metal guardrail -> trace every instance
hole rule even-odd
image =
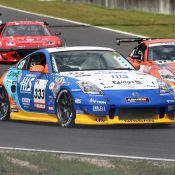
[[[175,0],[63,0],[65,1],[75,3],[85,3],[94,4],[111,8],[129,9],[133,10],[137,10],[150,12],[168,14],[175,14]]]

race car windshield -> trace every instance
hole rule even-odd
[[[134,70],[134,67],[123,57],[118,53],[113,51],[98,51],[87,50],[83,51],[68,51],[52,53],[51,56],[52,63],[53,67],[53,70],[56,72],[76,71],[95,70]]]
[[[15,25],[17,26],[13,25],[15,26],[6,26],[4,30],[3,31],[2,36],[50,36],[51,34],[46,27],[39,25]]]
[[[173,44],[170,45],[170,44],[165,45],[167,44],[162,45],[164,44],[159,45],[161,44],[158,45],[154,44],[153,46],[149,47],[148,52],[148,59],[151,61],[167,60],[174,61],[175,59],[175,43]]]

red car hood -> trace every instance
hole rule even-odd
[[[51,47],[55,47],[60,46],[60,39],[54,36],[22,36],[15,36],[11,37],[4,37],[0,38],[0,47],[3,48],[40,48]]]

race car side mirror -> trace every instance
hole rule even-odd
[[[60,36],[61,34],[61,32],[56,32],[55,34],[56,36]]]

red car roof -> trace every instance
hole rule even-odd
[[[15,25],[44,25],[44,23],[39,21],[16,21],[12,22],[8,22],[4,23],[8,26]]]

